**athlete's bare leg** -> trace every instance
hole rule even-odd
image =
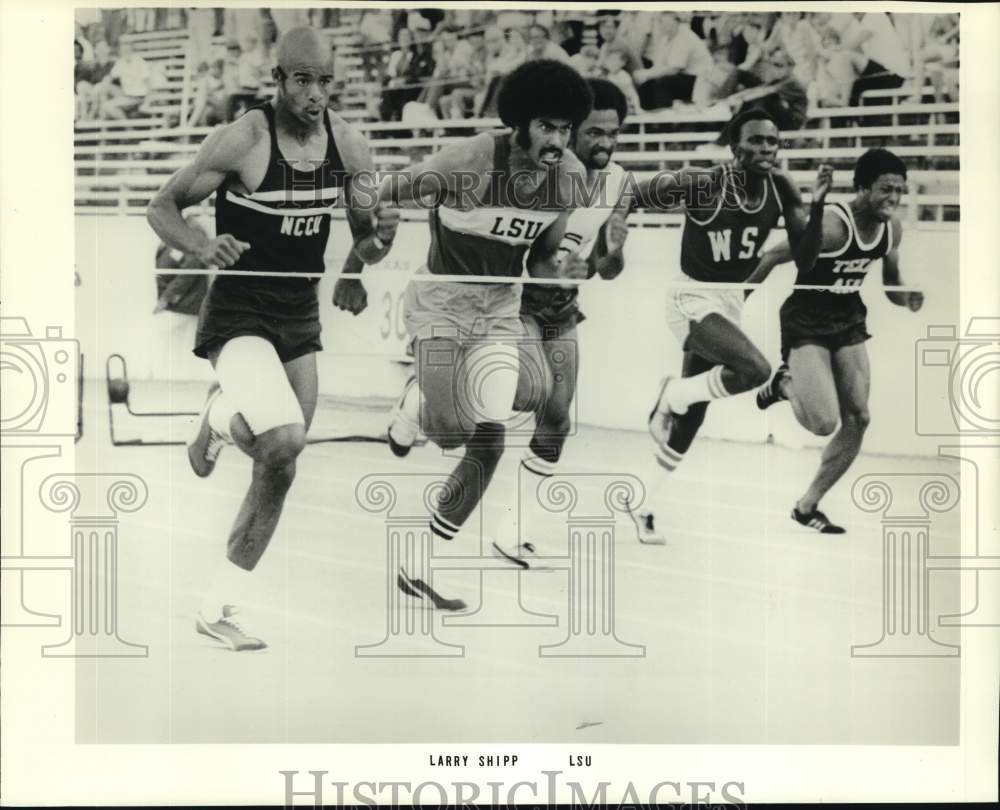
[[[423,398],[421,417],[423,431],[429,439],[446,451],[464,445],[465,452],[449,478],[448,489],[439,500],[431,520],[432,530],[440,536],[451,540],[480,502],[504,451],[505,439],[505,421],[512,408],[516,384],[516,369],[501,370],[502,363],[487,378],[485,385],[509,386],[509,397],[505,403],[490,402],[498,410],[497,418],[489,418],[460,400],[464,395],[466,370],[462,368],[472,353],[449,338],[426,338],[418,341],[416,348],[418,360],[418,381]],[[485,401],[496,398],[496,390],[479,392]],[[512,357],[506,356],[506,361],[516,363],[516,349]],[[499,410],[506,410],[506,416],[499,417]]]
[[[278,426],[255,437],[239,412],[230,421],[231,435],[237,446],[253,459],[252,480],[229,535],[227,556],[234,564],[247,571],[253,570],[269,544],[282,511],[285,498],[295,476],[296,460],[305,445],[307,431],[315,411],[318,384],[315,354],[310,353],[282,365],[302,410],[306,423]],[[210,358],[214,365],[219,354],[217,350]]]
[[[820,467],[815,478],[797,505],[798,511],[807,513],[814,510],[821,499],[849,468],[858,454],[870,419],[868,404],[870,384],[870,366],[866,347],[864,343],[837,349],[831,356],[831,364],[839,406],[841,426],[839,430],[824,450]]]
[[[544,360],[545,380],[526,379],[527,375],[523,371],[519,380],[519,397],[526,386],[535,404],[536,425],[529,449],[535,456],[552,465],[558,462],[564,445],[573,424],[571,413],[572,402],[575,395],[579,369],[577,334],[575,326],[564,331],[557,337],[543,337],[543,330],[534,318],[527,316],[521,318],[532,340],[531,345],[540,347]]]
[[[788,400],[799,423],[807,430],[816,435],[826,436],[831,434],[837,429],[840,408],[831,355],[828,349],[822,346],[808,344],[791,349],[788,356],[789,373],[781,380],[781,391]]]
[[[696,354],[716,365],[722,365],[721,382],[729,394],[738,394],[764,384],[770,376],[771,371],[769,363],[760,351],[738,326],[728,319],[716,313],[710,313],[700,321],[690,323],[686,350]]]

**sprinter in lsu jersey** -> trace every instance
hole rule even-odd
[[[529,249],[552,255],[557,249],[571,205],[573,174],[583,170],[568,146],[571,134],[589,114],[592,101],[588,84],[573,68],[553,60],[532,60],[521,65],[505,78],[498,97],[499,114],[508,131],[482,133],[447,146],[423,163],[384,179],[380,199],[387,204],[417,200],[430,201],[430,246],[425,275],[492,277],[492,282],[429,281],[422,272],[404,291],[404,321],[415,348],[416,376],[397,407],[389,431],[390,446],[397,455],[404,455],[420,430],[443,450],[465,449],[432,511],[430,527],[434,535],[451,541],[482,498],[504,450],[506,425],[512,414],[519,373],[519,343],[526,339],[520,319],[521,286],[506,281],[520,277],[527,265],[549,273],[548,266],[527,261]],[[400,587],[416,596],[425,583],[413,583],[400,571]]]
[[[739,287],[755,268],[763,244],[782,218],[798,265],[810,265],[817,245],[805,235],[819,232],[822,222],[822,203],[829,188],[831,170],[821,165],[814,187],[808,222],[798,189],[787,175],[776,166],[779,143],[778,127],[765,111],[752,109],[737,114],[727,126],[733,161],[707,169],[694,168],[659,174],[639,185],[636,195],[640,205],[655,209],[681,209],[684,214],[679,271],[668,281],[667,322],[684,351],[681,376],[666,376],[648,420],[654,443],[654,456],[643,478],[649,496],[654,496],[682,460],[703,421],[709,402],[756,388],[770,377],[770,365],[740,326],[744,291]],[[652,513],[633,514],[641,542],[657,542],[652,525]]]
[[[795,289],[780,309],[782,365],[768,384],[758,392],[757,402],[761,410],[787,398],[799,423],[816,435],[834,435],[824,451],[818,473],[791,510],[793,520],[822,533],[844,533],[844,529],[829,520],[818,507],[819,501],[844,474],[858,455],[869,421],[868,398],[870,383],[870,368],[865,342],[870,338],[866,321],[867,310],[859,291],[872,263],[881,260],[883,283],[888,287],[901,285],[898,256],[903,227],[895,214],[906,183],[906,166],[895,154],[883,149],[871,149],[859,158],[854,171],[855,198],[846,203],[836,202],[825,208],[819,255],[812,267],[799,270],[795,285],[824,287],[816,290]],[[765,253],[750,280],[762,281],[776,265],[789,261],[790,251],[785,243]],[[920,291],[885,291],[891,302],[917,312],[924,302]]]
[[[219,383],[211,389],[187,455],[198,476],[211,474],[222,446],[230,440],[253,459],[252,481],[228,538],[227,553],[197,615],[196,630],[240,652],[267,646],[236,613],[246,599],[250,577],[275,531],[316,404],[317,376],[315,353],[321,348],[315,278],[282,277],[282,273],[322,273],[333,207],[344,197],[354,236],[351,261],[379,262],[391,245],[400,215],[388,208],[373,207],[375,188],[372,163],[364,137],[326,108],[333,81],[331,45],[312,28],[296,28],[285,33],[277,45],[276,97],[209,135],[192,163],[173,176],[150,204],[148,219],[153,228],[170,247],[198,255],[206,266],[250,271],[242,275],[218,274],[203,303],[194,352],[211,361]],[[216,239],[185,225],[181,211],[211,195],[216,192]]]

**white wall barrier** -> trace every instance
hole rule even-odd
[[[642,429],[661,376],[679,371],[680,351],[664,320],[665,280],[678,264],[680,233],[679,228],[632,228],[626,248],[626,270],[614,281],[591,280],[581,290],[581,306],[588,318],[579,328],[581,365],[577,412],[580,422],[607,428]],[[209,380],[209,365],[191,355],[195,318],[168,313],[151,314],[155,303],[154,256],[158,240],[141,217],[76,216],[77,270],[79,277],[76,333],[86,358],[88,376],[100,376],[106,356],[114,351],[126,356],[132,380]],[[936,455],[935,441],[915,436],[916,342],[927,334],[927,325],[959,324],[958,229],[933,225],[906,231],[900,253],[904,279],[925,289],[925,308],[917,315],[889,303],[880,290],[880,270],[873,270],[861,293],[869,306],[872,423],[866,443],[869,452]],[[428,240],[426,224],[404,222],[393,251],[382,266],[365,271],[369,308],[356,318],[331,306],[332,280],[322,280],[319,291],[325,351],[319,358],[321,391],[354,396],[394,396],[409,370],[391,360],[406,352],[400,305],[405,273],[378,274],[379,268],[413,272],[425,262]],[[765,441],[770,433],[776,441],[793,446],[820,445],[826,440],[811,437],[796,424],[787,406],[778,406],[761,415],[749,394],[712,404],[703,434],[728,440]],[[793,267],[779,267],[745,305],[744,327],[775,365],[779,360],[778,308],[793,280]],[[336,222],[326,267],[340,268],[345,250],[335,244],[343,229]]]

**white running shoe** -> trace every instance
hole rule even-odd
[[[234,651],[254,651],[267,648],[267,644],[262,640],[249,634],[236,617],[239,612],[238,607],[231,605],[222,605],[221,614],[215,621],[209,621],[200,610],[195,620],[197,633],[208,636],[222,643],[229,644]]]
[[[191,466],[196,475],[200,477],[206,477],[213,472],[219,455],[226,442],[225,437],[213,428],[209,422],[209,414],[212,406],[221,394],[221,388],[217,382],[213,382],[209,389],[205,403],[196,423],[196,429],[187,447],[188,455]]]

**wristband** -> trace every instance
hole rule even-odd
[[[386,245],[378,236],[376,233],[372,235],[373,244],[375,245],[376,249],[380,251],[384,249]]]

